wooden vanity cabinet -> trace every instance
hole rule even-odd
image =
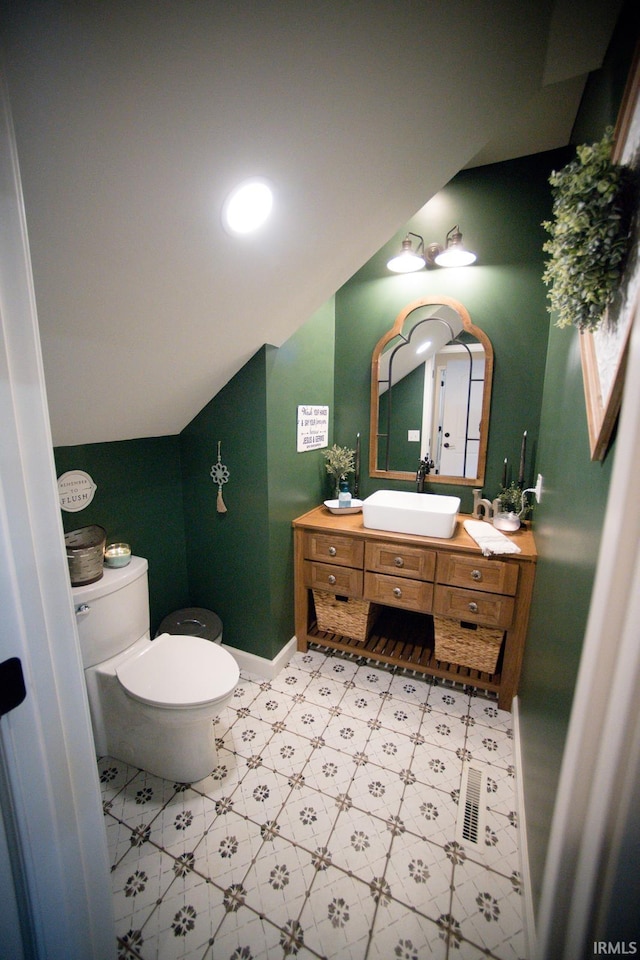
[[[509,710],[518,688],[535,573],[536,553],[532,532],[525,526],[512,536],[522,552],[486,558],[463,527],[464,515],[459,515],[453,538],[446,540],[367,529],[363,525],[362,514],[336,515],[321,506],[294,520],[295,621],[298,650],[306,650],[310,642],[497,693],[499,707]],[[504,631],[504,641],[494,674],[435,659],[433,615]],[[376,605],[376,616],[367,638],[363,641],[318,629],[313,592],[322,591],[350,601],[366,601]]]

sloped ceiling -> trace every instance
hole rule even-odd
[[[619,4],[580,3],[580,31],[574,28],[575,3],[480,2],[476,0],[370,2],[218,2],[214,0],[85,0],[7,5],[4,53],[22,177],[54,445],[71,445],[178,433],[264,342],[280,345],[461,168],[566,145],[587,73],[601,65]],[[250,175],[267,176],[275,186],[275,213],[254,238],[233,238],[224,232],[219,214],[226,194],[236,183]]]

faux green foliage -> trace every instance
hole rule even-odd
[[[349,448],[344,448],[334,444],[334,445],[323,453],[326,463],[326,469],[328,474],[334,478],[337,498],[339,487],[339,481],[346,478],[347,474],[355,472],[355,451]]]
[[[630,182],[629,168],[611,162],[613,135],[610,127],[600,142],[577,147],[577,157],[561,170],[550,175],[549,182],[552,187],[554,219],[542,224],[551,236],[542,247],[550,255],[542,278],[548,287],[549,312],[556,315],[556,325],[561,328],[573,324],[583,331],[597,328],[614,297],[620,281],[628,248],[629,222],[628,186]]]
[[[512,482],[509,487],[502,488],[497,498],[499,502],[501,511],[505,513],[514,513],[522,518],[524,518],[530,509],[528,505],[521,489],[515,482]]]

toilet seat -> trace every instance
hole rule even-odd
[[[211,703],[228,695],[239,681],[239,667],[231,654],[218,645],[200,637],[163,634],[151,642],[139,655],[126,659],[116,670],[118,680],[130,696],[139,701],[150,705],[172,709],[185,709]]]

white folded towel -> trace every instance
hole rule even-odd
[[[476,542],[481,549],[484,556],[501,554],[520,553],[520,549],[516,544],[495,528],[492,524],[481,521],[465,520],[463,525],[465,529]]]

